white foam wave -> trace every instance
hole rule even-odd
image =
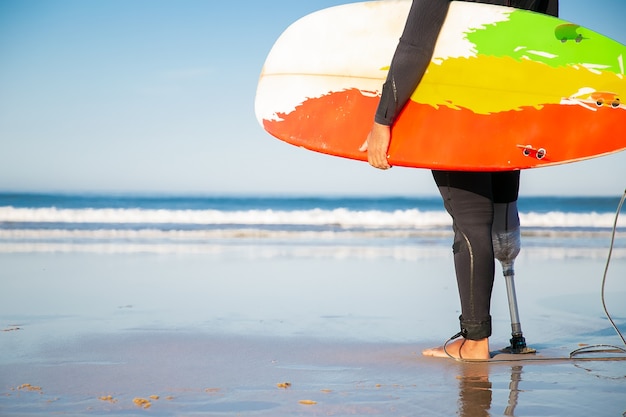
[[[353,226],[386,227],[423,227],[448,225],[450,221],[445,212],[422,212],[418,210],[402,210],[387,212],[373,210],[367,211],[353,211],[345,209],[324,210],[320,209],[286,211],[272,210],[221,211],[217,210],[157,210],[135,209],[88,209],[26,208],[0,207],[0,222],[19,222],[36,223],[40,222],[59,223],[70,223],[161,224],[182,224],[215,225],[233,224],[242,225],[311,225],[315,226],[334,225],[349,227]]]
[[[373,210],[356,211],[341,208],[330,210],[317,209],[288,211],[274,210],[245,210],[241,211],[197,210],[101,209],[18,208],[6,206],[0,208],[0,222],[29,223],[157,224],[214,225],[295,225],[386,228],[438,228],[451,226],[451,220],[445,211],[396,210],[392,212]],[[564,227],[593,228],[612,228],[614,220],[614,213],[571,213],[554,211],[546,213],[520,213],[522,227],[541,228],[560,228]],[[619,228],[626,226],[626,219],[622,217],[618,223]]]
[[[562,227],[586,227],[591,228],[593,227],[608,228],[613,226],[615,219],[615,213],[598,213],[594,212],[584,213],[569,213],[553,211],[552,212],[542,213],[531,212],[520,214],[520,219],[522,226],[531,227],[543,227],[547,228]],[[626,226],[626,218],[618,218],[618,227]]]
[[[357,241],[384,239],[406,240],[412,245],[415,239],[434,241],[443,238],[447,244],[453,233],[451,229],[371,229],[349,230],[266,230],[268,229],[250,228],[185,230],[136,229],[98,229],[92,230],[70,229],[0,229],[0,241],[12,242],[29,241],[105,241],[170,242],[185,243],[232,240],[245,240],[258,239],[280,241],[306,241],[310,242],[329,241]],[[581,240],[586,239],[608,239],[612,233],[608,230],[574,230],[568,229],[556,230],[532,229],[522,228],[522,236],[530,238],[567,239]],[[617,239],[626,239],[626,232],[619,231],[615,234]]]
[[[180,230],[140,229],[135,230],[121,229],[98,229],[94,230],[60,229],[0,229],[0,241],[69,240],[77,241],[92,240],[163,241],[186,242],[233,239],[233,240],[252,239],[283,240],[306,240],[311,241],[347,239],[351,240],[366,239],[389,238],[398,239],[451,237],[452,230],[411,230],[407,229],[365,230],[341,230],[337,231],[325,230],[319,231],[267,230],[255,228],[237,228],[236,229]]]
[[[449,258],[451,255],[448,247],[423,245],[411,246],[402,245],[394,246],[312,245],[290,245],[238,245],[234,246],[206,243],[185,244],[167,243],[141,243],[137,242],[123,243],[98,242],[90,244],[66,242],[40,242],[4,243],[0,242],[0,253],[83,253],[106,254],[135,254],[140,253],[163,254],[211,255],[220,257],[229,256],[243,257],[247,259],[302,258],[337,259],[381,259],[386,258],[405,261],[414,261],[439,258]],[[522,260],[547,259],[606,259],[606,248],[598,248],[530,247],[523,250],[518,259]],[[616,248],[613,253],[613,259],[626,259],[626,248]]]

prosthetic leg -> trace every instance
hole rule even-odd
[[[534,349],[527,347],[525,339],[522,332],[517,303],[514,280],[514,262],[520,251],[521,244],[520,231],[520,225],[516,202],[509,203],[499,203],[494,205],[494,220],[492,230],[492,238],[495,258],[501,263],[506,284],[511,322],[512,334],[510,341],[511,345],[503,350],[509,353],[536,353]]]

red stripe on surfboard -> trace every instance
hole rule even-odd
[[[626,125],[626,111],[622,108],[599,107],[591,110],[580,105],[545,105],[540,108],[529,107],[482,116],[467,109],[438,108],[410,101],[405,108],[394,126],[392,143],[389,152],[392,165],[457,170],[504,170],[529,168],[574,161],[615,152],[626,148],[626,135],[621,134],[618,127]],[[356,88],[307,100],[290,113],[276,115],[282,120],[264,120],[264,127],[269,133],[286,142],[312,150],[351,159],[367,160],[366,154],[358,151],[369,131],[379,98],[363,94]],[[544,159],[538,159],[533,155],[525,156],[520,146],[528,145],[535,149],[543,148],[546,152]]]

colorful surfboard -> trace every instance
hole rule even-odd
[[[513,170],[567,163],[626,150],[626,111],[625,46],[588,29],[550,16],[511,8],[477,3],[453,1],[427,72],[393,127],[389,158],[391,165],[456,170]],[[373,1],[333,7],[309,15],[295,22],[280,36],[267,57],[258,85],[255,107],[257,118],[265,130],[277,138],[297,146],[345,158],[367,160],[367,155],[359,150],[369,132],[389,65],[410,7],[411,1]]]

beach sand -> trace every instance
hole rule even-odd
[[[458,300],[449,249],[423,248],[424,256],[404,256],[402,251],[282,246],[264,247],[236,245],[210,249],[202,253],[88,251],[1,253],[0,331],[0,416],[84,415],[237,416],[585,416],[622,416],[626,411],[626,361],[532,361],[473,363],[423,357],[420,350],[441,344],[458,330]],[[529,248],[516,261],[516,284],[522,325],[528,344],[546,356],[564,356],[585,344],[622,344],[604,315],[599,293],[606,254],[568,251],[561,248]],[[626,257],[614,258],[606,281],[607,305],[620,328],[626,328]],[[511,329],[503,277],[498,272],[493,299],[494,334],[491,348],[507,347]]]

